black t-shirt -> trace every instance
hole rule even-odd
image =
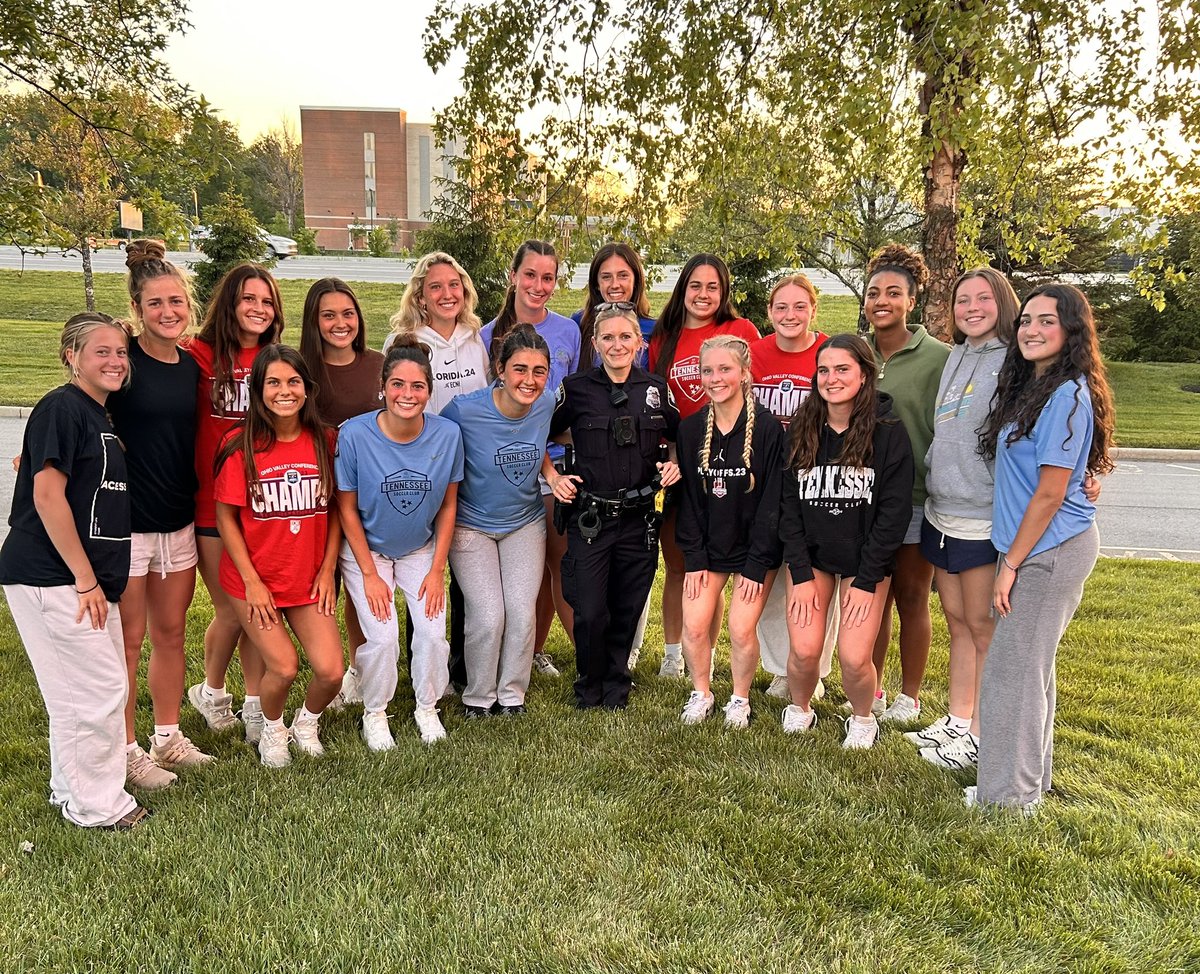
[[[27,422],[9,522],[11,530],[0,550],[0,583],[44,587],[74,585],[74,577],[47,534],[33,501],[33,477],[49,462],[67,477],[66,496],[81,543],[108,601],[118,601],[127,584],[130,562],[130,508],[124,452],[102,406],[79,388],[70,384],[51,391],[36,405]]]
[[[127,389],[111,394],[107,403],[113,426],[126,450],[133,532],[176,532],[194,521],[196,482],[194,459],[196,432],[196,387],[199,380],[199,366],[191,356],[181,351],[178,363],[164,363],[147,354],[135,340],[128,348],[133,380]]]

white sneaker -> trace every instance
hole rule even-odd
[[[547,677],[556,678],[560,676],[560,672],[554,664],[551,655],[544,653],[536,653],[533,659],[533,670]]]
[[[627,667],[631,672],[634,668],[635,669],[640,659],[641,645],[632,647],[628,658]]]
[[[233,696],[227,693],[209,697],[204,694],[204,683],[190,686],[187,696],[193,706],[204,718],[209,728],[215,731],[223,731],[236,726],[239,721],[232,711]]]
[[[172,770],[209,764],[215,760],[212,756],[201,751],[179,729],[170,734],[162,744],[153,743],[155,738],[151,737],[150,759],[161,768]]]
[[[817,724],[817,715],[815,711],[806,712],[797,705],[788,705],[782,713],[782,727],[784,732],[789,734],[802,733],[811,730]]]
[[[968,808],[983,808],[977,797],[977,786],[973,785],[963,788],[963,803]],[[1020,807],[1019,811],[1027,818],[1035,816],[1043,805],[1044,795]]]
[[[731,698],[724,708],[725,719],[724,723],[726,727],[737,729],[744,729],[748,728],[751,712],[749,701]]]
[[[917,731],[906,732],[901,736],[918,747],[936,747],[949,742],[965,732],[951,725],[949,716],[947,715],[925,728]]]
[[[417,708],[414,712],[415,721],[419,729],[422,741],[427,744],[432,744],[444,739],[447,735],[444,727],[438,716],[437,708]]]
[[[275,728],[264,724],[258,745],[261,762],[264,766],[272,768],[282,768],[287,766],[292,762],[288,747],[290,734],[286,727]]]
[[[920,702],[907,694],[901,693],[879,718],[883,722],[897,722],[901,723],[914,721],[920,717]]]
[[[262,735],[265,719],[261,707],[261,702],[255,701],[246,701],[240,714],[241,720],[245,728],[245,741],[252,745],[258,745]]]
[[[387,714],[382,712],[364,714],[362,725],[362,736],[369,750],[379,752],[395,749],[396,744],[389,727]]]
[[[345,704],[355,704],[363,701],[358,670],[354,667],[348,667],[344,674],[341,688],[339,695]]]
[[[139,745],[135,750],[126,752],[127,763],[125,784],[127,788],[134,788],[147,791],[158,790],[168,787],[177,780],[177,776],[169,770],[157,765]]]
[[[879,725],[876,716],[872,714],[870,720],[865,722],[857,720],[853,715],[846,718],[846,734],[842,745],[844,749],[868,749],[873,746],[879,735]]]
[[[884,714],[888,706],[886,693],[885,691],[879,696],[873,697],[871,705],[871,714],[877,718],[881,718]],[[842,711],[847,714],[852,714],[853,710],[852,705],[848,699],[842,706]]]
[[[790,693],[786,675],[773,675],[771,682],[765,692],[769,696],[781,699],[790,700]]]
[[[677,656],[665,655],[661,664],[658,675],[661,677],[680,678],[685,678],[685,666],[684,661],[681,655]]]
[[[950,771],[963,771],[978,766],[978,741],[971,733],[966,732],[954,739],[937,747],[922,747],[918,753],[925,760],[934,765]]]
[[[301,752],[311,757],[318,758],[324,756],[325,750],[319,738],[319,720],[301,720],[297,717],[293,721],[290,730],[291,739]]]
[[[681,715],[681,720],[684,724],[691,725],[699,724],[713,713],[715,705],[715,699],[712,693],[703,693],[693,690],[690,694]]]

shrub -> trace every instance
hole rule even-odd
[[[195,265],[195,288],[197,299],[202,306],[206,304],[220,278],[232,267],[244,261],[253,261],[271,266],[275,262],[264,259],[264,246],[256,220],[237,194],[229,193],[222,195],[217,206],[210,210],[209,237],[199,244],[206,258]]]
[[[310,228],[304,227],[299,227],[295,232],[295,237],[298,247],[298,253],[302,255],[317,255],[320,251],[317,244],[316,236],[316,232]]]
[[[370,254],[375,257],[386,257],[391,255],[393,240],[388,228],[381,226],[377,226],[370,231],[367,237],[367,244]]]

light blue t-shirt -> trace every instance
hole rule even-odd
[[[425,425],[417,439],[403,445],[388,438],[378,427],[376,410],[347,420],[339,430],[335,468],[338,490],[357,491],[359,512],[371,550],[391,558],[399,558],[423,548],[433,536],[433,524],[449,484],[462,481],[464,473],[463,445],[458,425],[435,415],[425,414]]]
[[[996,456],[992,543],[1000,552],[1008,553],[1039,481],[1041,466],[1064,467],[1072,470],[1063,503],[1030,553],[1034,555],[1056,546],[1088,529],[1095,520],[1095,507],[1085,496],[1082,489],[1093,433],[1093,407],[1086,379],[1063,382],[1051,395],[1029,435],[1008,446],[1005,441],[1012,427],[1000,431]]]
[[[536,331],[548,344],[550,351],[550,370],[547,385],[548,389],[557,389],[567,375],[574,371],[578,365],[580,353],[580,334],[578,325],[569,318],[548,310],[546,318],[540,323],[534,326]],[[481,329],[480,336],[491,357],[491,342],[496,322],[495,318]]]
[[[454,398],[445,408],[440,416],[458,424],[461,430],[465,456],[465,472],[458,496],[457,524],[489,533],[508,534],[545,516],[537,478],[555,404],[555,395],[549,388],[534,402],[525,417],[516,420],[505,417],[494,404],[493,386]]]
[[[546,341],[550,351],[550,370],[546,388],[553,391],[558,389],[565,377],[575,371],[579,363],[581,338],[578,324],[571,319],[547,309],[547,316],[542,322],[534,326],[538,334]],[[491,342],[496,320],[492,319],[481,331],[480,336],[491,358]],[[549,451],[552,458],[558,460],[564,454],[564,448],[558,444],[549,444]]]

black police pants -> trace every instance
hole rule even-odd
[[[568,547],[562,563],[563,592],[574,611],[574,636],[578,676],[575,685],[576,705],[582,708],[601,706],[618,708],[626,706],[632,681],[628,666],[628,658],[637,624],[657,568],[658,552],[645,549],[646,525],[644,515],[629,513],[614,519],[602,519],[600,535],[589,544],[581,537],[575,516],[568,527]]]

